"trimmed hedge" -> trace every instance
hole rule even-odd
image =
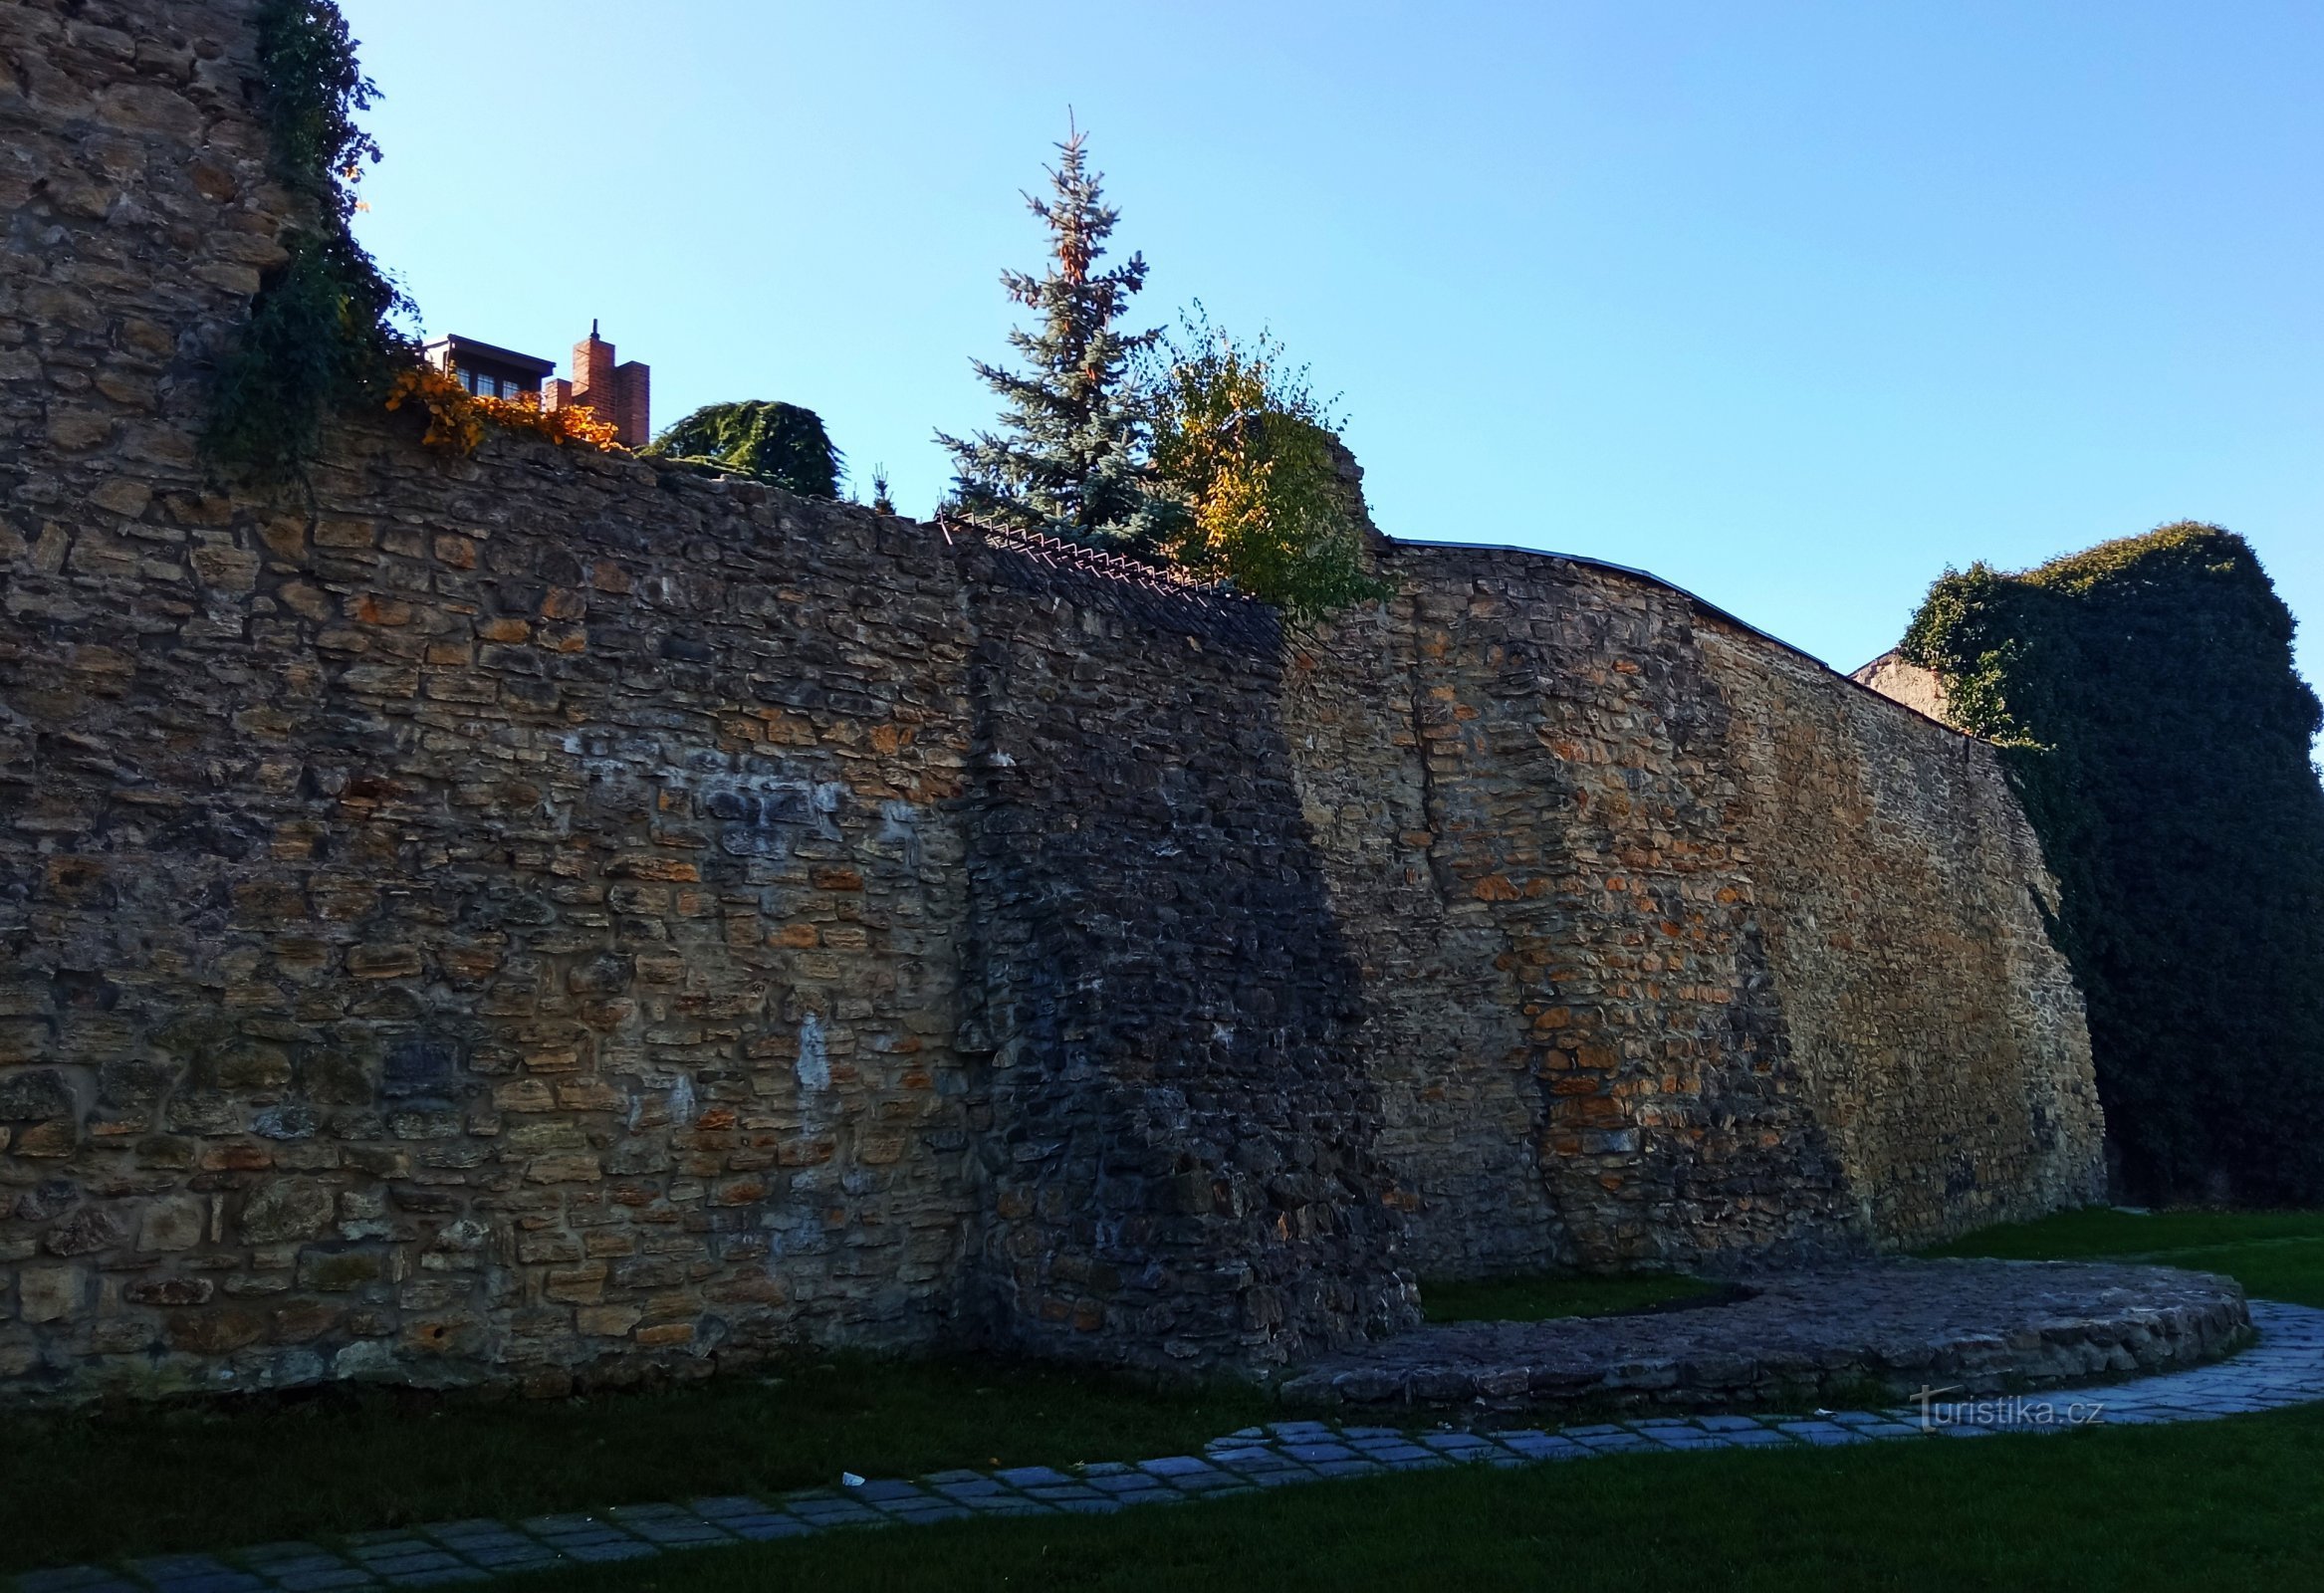
[[[2324,1197],[2324,793],[2309,755],[2324,712],[2291,663],[2292,618],[2245,541],[2213,526],[2183,522],[2011,574],[1979,565],[1937,580],[1899,650],[1942,677],[1961,728],[1999,743],[2062,894],[2052,933],[2085,991],[2098,1082],[2121,1187],[2139,1199],[2312,1202]]]

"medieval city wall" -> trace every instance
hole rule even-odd
[[[213,480],[194,457],[210,368],[279,251],[283,214],[245,92],[251,44],[245,0],[0,5],[0,1378],[8,1394],[266,1386],[359,1376],[528,1385],[698,1371],[801,1343],[914,1347],[971,1341],[1149,1367],[1283,1361],[1415,1320],[1414,1279],[1548,1265],[1718,1264],[1914,1241],[2092,1193],[2098,1135],[2078,1001],[2039,929],[2040,862],[1990,755],[1648,578],[1540,555],[1386,546],[1396,598],[1297,636],[1257,605],[630,458],[496,438],[465,460],[422,448],[412,416],[350,418],[303,487],[263,493]]]
[[[1402,592],[1386,611],[1350,617],[1295,655],[1292,742],[1341,916],[1366,965],[1371,1003],[1363,1051],[1389,1105],[1383,1137],[1424,1273],[1484,1273],[1525,1265],[1700,1264],[1914,1243],[2094,1198],[2100,1125],[2077,995],[2042,926],[2048,879],[1992,750],[1908,712],[1657,580],[1602,565],[1513,551],[1391,544],[1381,562]]]

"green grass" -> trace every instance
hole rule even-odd
[[[2122,1589],[2324,1585],[2324,1406],[2220,1422],[1815,1451],[1620,1457],[1507,1473],[1444,1473],[1360,1481],[1101,1519],[980,1521],[717,1552],[618,1574],[547,1575],[518,1584],[529,1593],[709,1593],[801,1585],[831,1593],[862,1589],[1026,1587],[1273,1589],[1406,1587],[1631,1589],[1679,1586],[1788,1593],[1796,1589]],[[2229,1273],[2257,1296],[2324,1305],[2324,1213],[2133,1213],[2096,1209],[1980,1232],[1930,1253],[2017,1258],[2133,1257]],[[1510,1310],[1506,1301],[1460,1306],[1440,1290],[1431,1310]]]
[[[2019,1259],[2113,1258],[2138,1260],[2231,1275],[2254,1297],[2324,1307],[2324,1211],[2245,1212],[2191,1210],[2145,1214],[2096,1206],[2027,1223],[1982,1230],[1924,1253],[1943,1256],[1991,1256]]]
[[[1818,1587],[2130,1587],[2244,1578],[2307,1586],[2324,1570],[2324,1407],[2215,1424],[1817,1453],[1648,1456],[1503,1474],[1405,1477],[1114,1518],[964,1523],[697,1556],[527,1585],[540,1589],[976,1586],[1376,1585]],[[81,1559],[211,1548],[472,1515],[502,1515],[832,1482],[840,1469],[870,1475],[1174,1454],[1275,1412],[1262,1390],[1235,1385],[1166,1394],[1114,1379],[1008,1364],[840,1358],[670,1390],[546,1403],[338,1391],[312,1399],[74,1416],[0,1415],[0,1573]],[[2231,1273],[2257,1296],[2324,1305],[2324,1213],[2126,1213],[2094,1209],[1971,1236],[1932,1253],[2023,1257],[2132,1256]],[[1531,1279],[1426,1290],[1433,1316],[1525,1317],[1633,1308],[1712,1286],[1664,1277]]]
[[[548,1402],[333,1391],[312,1399],[82,1414],[0,1414],[0,1574],[88,1558],[207,1549],[466,1516],[507,1516],[716,1493],[777,1490],[835,1482],[842,1469],[870,1476],[909,1476],[961,1466],[1050,1464],[1178,1453],[1278,1412],[1261,1389],[1232,1384],[1162,1393],[1125,1380],[1017,1365],[841,1358],[647,1393]]]
[[[1315,1485],[1216,1503],[1145,1507],[1110,1518],[1026,1518],[887,1529],[518,1581],[510,1593],[758,1593],[764,1590],[1055,1589],[1544,1589],[1851,1590],[2298,1588],[2324,1585],[2324,1412],[2308,1409],[2215,1423],[1961,1442],[1933,1439],[1849,1450],[1685,1454],[1609,1458],[1502,1473],[1463,1471]]]
[[[1722,1291],[1719,1284],[1680,1274],[1629,1274],[1619,1275],[1537,1274],[1511,1278],[1423,1283],[1421,1293],[1427,1319],[1437,1322],[1481,1320],[1522,1321],[1621,1314],[1683,1301],[1706,1299]]]
[[[1181,1452],[1280,1411],[1263,1389],[1232,1383],[1163,1392],[1121,1379],[1014,1364],[846,1357],[668,1390],[552,1402],[333,1390],[308,1398],[120,1409],[98,1415],[0,1414],[0,1574],[96,1556],[210,1549],[476,1515],[505,1517],[710,1493],[772,1491],[832,1482],[843,1469],[867,1476],[909,1476],[956,1467],[1070,1463]],[[1631,1309],[1712,1288],[1687,1277],[1533,1278],[1432,1291],[1432,1299],[1461,1300],[1461,1313],[1520,1319]]]

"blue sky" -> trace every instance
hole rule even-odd
[[[821,412],[862,488],[883,461],[905,512],[926,513],[948,478],[930,431],[977,428],[993,411],[966,360],[1003,353],[1002,266],[1037,267],[1041,233],[1021,204],[1074,109],[1124,219],[1116,240],[1152,263],[1143,318],[1159,324],[1196,297],[1229,329],[1271,328],[1344,408],[1378,523],[1393,535],[1552,548],[1649,568],[1847,669],[1887,647],[1939,570],[1980,558],[2012,568],[2181,517],[2213,520],[2250,538],[2295,611],[2324,628],[2324,11],[2311,0],[1841,3],[1628,0],[1533,4],[742,3],[738,0],[341,0],[385,99],[368,119],[388,157],[369,179],[361,235],[418,299],[430,334],[453,331],[561,358],[589,323],[654,371],[657,424],[710,400],[781,397]],[[2305,636],[2303,672],[2316,679],[2324,636]]]

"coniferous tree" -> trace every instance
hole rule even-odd
[[[765,480],[802,495],[836,499],[844,472],[842,455],[830,440],[819,416],[812,410],[782,401],[734,401],[706,405],[667,428],[642,452],[647,455],[702,463]]]
[[[1139,254],[1102,272],[1094,269],[1119,213],[1102,202],[1101,176],[1087,167],[1084,133],[1071,129],[1046,199],[1027,195],[1028,205],[1049,230],[1051,261],[1042,277],[1005,271],[1002,282],[1013,299],[1038,313],[1034,330],[1013,329],[1009,340],[1028,367],[1023,373],[975,359],[976,371],[1004,400],[999,428],[964,439],[936,434],[957,460],[953,508],[975,522],[1118,548],[1141,548],[1154,541],[1159,507],[1149,490],[1131,362],[1156,334],[1123,332],[1117,325],[1148,270]]]

